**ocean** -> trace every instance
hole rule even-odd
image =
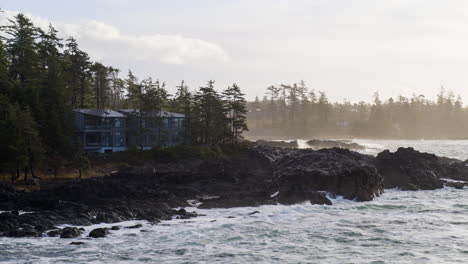
[[[440,190],[408,192],[387,189],[384,194],[370,202],[357,202],[332,197],[333,206],[302,204],[289,206],[277,205],[243,208],[202,210],[194,208],[186,208],[204,215],[193,219],[165,221],[154,225],[144,221],[134,221],[116,224],[122,226],[142,223],[143,229],[122,229],[114,232],[106,238],[92,239],[84,237],[74,239],[44,238],[0,238],[0,263],[341,263],[468,263],[468,191],[446,188]],[[468,159],[468,141],[432,140],[428,141],[396,140],[358,140],[354,142],[367,146],[363,153],[374,155],[385,149],[395,150],[400,146],[410,146],[422,151],[464,160]],[[112,226],[109,224],[84,227],[87,233],[97,227]],[[84,242],[84,245],[68,245],[72,241]]]

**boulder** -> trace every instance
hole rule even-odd
[[[283,190],[279,192],[278,197],[278,201],[280,204],[289,205],[303,202],[308,201],[312,204],[327,205],[332,205],[332,203],[326,196],[325,192],[310,191],[304,189],[297,186],[294,187],[298,188],[295,191],[294,188],[287,190]]]
[[[80,236],[81,234],[81,230],[75,227],[67,227],[61,230],[60,238],[75,238]]]
[[[89,237],[96,238],[101,238],[106,237],[109,233],[108,229],[106,228],[95,228],[97,229],[93,229],[89,234]]]
[[[323,195],[312,192],[315,191],[322,191],[337,195],[343,196],[344,198],[359,201],[369,201],[383,192],[383,178],[372,163],[372,157],[343,149],[334,148],[316,151],[308,149],[300,150],[296,150],[280,158],[275,164],[276,169],[275,174],[279,189],[279,197],[283,199],[287,198],[299,200],[308,200],[312,197],[312,201],[329,204],[328,199],[324,199]],[[292,200],[285,199],[286,202],[291,202]]]
[[[384,151],[378,154],[375,161],[376,166],[379,172],[384,178],[384,184],[385,188],[399,188],[403,190],[431,190],[438,189],[443,187],[443,183],[440,177],[446,166],[441,161],[436,155],[427,153],[422,153],[411,148],[399,148],[396,152]]]
[[[82,242],[80,242],[74,241],[69,244],[71,245],[83,245],[86,243]]]
[[[53,229],[55,230],[51,230],[46,233],[48,237],[57,237],[61,234],[61,230],[59,229]]]
[[[127,226],[124,228],[131,229],[135,229],[143,227],[142,226],[142,224],[137,224],[132,226]]]

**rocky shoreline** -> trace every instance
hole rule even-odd
[[[338,148],[316,150],[306,149],[293,149],[259,145],[253,145],[231,154],[217,159],[200,159],[194,158],[161,162],[149,162],[143,166],[129,167],[121,170],[110,176],[73,181],[48,189],[32,192],[20,192],[5,183],[0,185],[0,214],[0,236],[21,237],[59,236],[67,239],[84,235],[92,237],[105,237],[113,229],[98,229],[82,235],[83,230],[71,227],[60,229],[56,227],[62,225],[87,226],[100,223],[116,223],[128,220],[146,220],[152,223],[175,218],[187,219],[198,216],[195,212],[188,212],[182,208],[192,206],[188,201],[194,201],[203,209],[259,206],[269,204],[292,204],[306,202],[313,204],[333,204],[326,196],[341,196],[346,199],[358,201],[369,201],[382,194],[385,188],[399,188],[403,190],[429,190],[441,188],[445,185],[463,189],[468,181],[468,163],[456,160],[438,157],[432,154],[421,153],[411,148],[401,148],[393,153],[385,151],[374,157]]]

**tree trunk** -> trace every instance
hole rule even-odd
[[[25,168],[24,166],[24,181],[26,185],[27,183],[28,169],[27,165]]]
[[[83,108],[84,106],[84,100],[85,86],[84,84],[85,82],[83,78],[81,81],[81,92],[80,90],[81,94],[80,103],[80,108]]]
[[[18,161],[16,168],[16,179],[20,179],[20,166]]]
[[[34,168],[33,169],[33,164],[31,161],[29,164],[29,168],[31,175],[31,176],[34,180],[35,177]]]

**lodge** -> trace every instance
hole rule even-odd
[[[76,125],[78,136],[85,150],[89,152],[107,153],[127,150],[132,147],[138,148],[146,150],[155,147],[167,147],[176,145],[182,143],[182,134],[184,127],[184,121],[185,117],[183,114],[165,111],[153,112],[143,112],[133,109],[121,109],[116,111],[108,109],[74,109],[76,116]]]

